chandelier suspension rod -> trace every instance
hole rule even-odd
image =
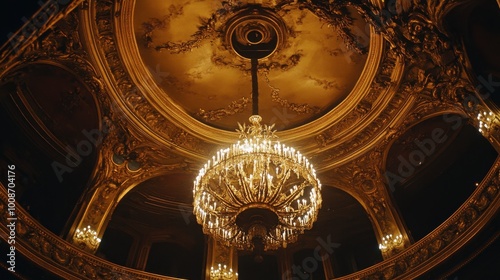
[[[193,204],[197,222],[203,226],[204,233],[209,234],[216,240],[228,246],[233,246],[240,250],[253,250],[255,262],[262,262],[263,251],[276,249],[297,241],[298,236],[311,227],[316,219],[321,205],[321,185],[312,166],[305,157],[293,148],[279,142],[272,125],[261,125],[262,118],[259,114],[258,59],[261,58],[258,48],[247,52],[245,58],[250,59],[251,75],[252,114],[249,118],[251,126],[240,125],[238,130],[240,140],[226,149],[222,149],[205,164],[194,181],[193,196],[194,200]]]
[[[258,115],[258,79],[257,75],[258,67],[258,59],[256,58],[251,58],[251,66],[252,86],[252,114],[254,115]]]

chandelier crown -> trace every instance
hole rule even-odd
[[[256,138],[254,139],[269,140],[274,140],[278,138],[276,134],[275,135],[276,130],[273,131],[275,124],[269,125],[261,125],[262,117],[259,115],[253,115],[249,117],[251,125],[247,126],[243,124],[238,123],[239,129],[235,130],[240,133],[239,134],[240,139],[251,139]]]

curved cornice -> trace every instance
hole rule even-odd
[[[498,211],[500,207],[500,158],[498,158],[491,169],[473,193],[461,207],[443,223],[428,235],[402,252],[371,267],[338,279],[344,280],[351,279],[412,279],[424,273],[437,265],[456,252],[481,230]],[[135,270],[116,265],[89,254],[51,233],[32,218],[23,208],[16,204],[17,227],[16,232],[16,250],[56,274],[69,279],[107,278],[132,279],[176,279]],[[6,188],[2,184],[0,195],[0,210],[2,210],[0,231],[2,238],[7,242],[10,230],[6,227],[9,212],[7,210],[8,200]]]
[[[16,217],[15,244],[13,244],[17,253],[20,253],[43,268],[65,279],[145,279],[154,280],[158,279],[173,280],[179,280],[179,278],[170,277],[141,271],[117,265],[86,252],[74,245],[67,242],[54,234],[45,228],[32,218],[17,202],[14,212]],[[0,229],[2,239],[7,242],[10,232],[6,226],[10,221],[8,223],[8,200],[6,188],[1,183],[0,192],[1,201],[0,205],[2,225]]]

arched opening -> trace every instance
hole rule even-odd
[[[393,143],[388,153],[386,163],[386,176],[390,192],[399,211],[414,241],[418,241],[442,223],[461,206],[470,195],[491,167],[498,154],[490,144],[473,126],[466,124],[466,120],[461,118],[457,115],[444,115],[425,120],[406,131],[397,141]]]
[[[346,192],[337,188],[329,186],[323,186],[322,191],[323,204],[313,228],[301,235],[296,243],[289,244],[282,255],[289,256],[280,260],[290,263],[284,266],[287,270],[281,272],[292,280],[295,276],[299,279],[328,279],[343,276],[360,270],[382,261],[382,256],[379,250],[373,226],[364,208],[356,199]]]
[[[90,90],[70,71],[56,66],[44,64],[33,64],[16,71],[16,80],[5,84],[1,88],[0,116],[3,126],[3,136],[0,142],[2,168],[14,164],[16,168],[16,200],[36,219],[43,225],[56,234],[62,234],[66,223],[70,220],[71,214],[84,190],[96,163],[99,140],[89,135],[100,130],[98,108]],[[0,178],[4,184],[6,177]]]
[[[238,263],[238,271],[239,275],[238,279],[241,280],[268,279],[288,279],[286,278],[281,278],[279,271],[279,261],[276,252],[268,252],[263,255],[263,259],[261,263],[255,263],[253,254],[247,253],[239,252]]]
[[[455,32],[457,36],[463,39],[465,50],[474,73],[474,77],[470,77],[476,82],[475,87],[481,94],[484,99],[488,99],[500,107],[500,55],[498,51],[500,48],[500,11],[498,1],[492,0],[483,0],[481,1],[476,1],[452,12],[448,19],[451,30]]]
[[[131,250],[134,245],[134,237],[126,232],[119,229],[113,228],[107,228],[97,251],[96,255],[102,258],[117,264],[120,265],[127,266],[129,262],[129,254]]]
[[[122,254],[127,256],[126,259],[121,259],[119,264],[153,273],[188,279],[201,279],[201,273],[204,269],[204,261],[206,257],[206,244],[202,229],[197,223],[192,213],[192,177],[188,174],[171,174],[152,178],[141,183],[126,194],[120,201],[112,215],[97,252],[111,261],[116,261],[108,256],[113,256],[115,251],[127,248]],[[125,235],[130,237],[126,239],[120,237]]]
[[[151,245],[145,270],[149,272],[165,275],[188,279],[194,279],[201,278],[201,274],[200,270],[193,270],[193,266],[196,262],[196,256],[191,253],[192,249],[175,242],[156,242]]]

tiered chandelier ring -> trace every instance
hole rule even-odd
[[[271,126],[260,126],[261,117],[253,114],[250,118],[251,126],[240,126],[240,141],[226,149],[222,149],[205,164],[194,182],[194,212],[205,233],[210,235],[229,246],[234,246],[239,249],[253,249],[253,238],[263,238],[264,249],[274,249],[296,241],[298,235],[311,228],[321,204],[320,184],[313,166],[300,152],[279,142]]]

